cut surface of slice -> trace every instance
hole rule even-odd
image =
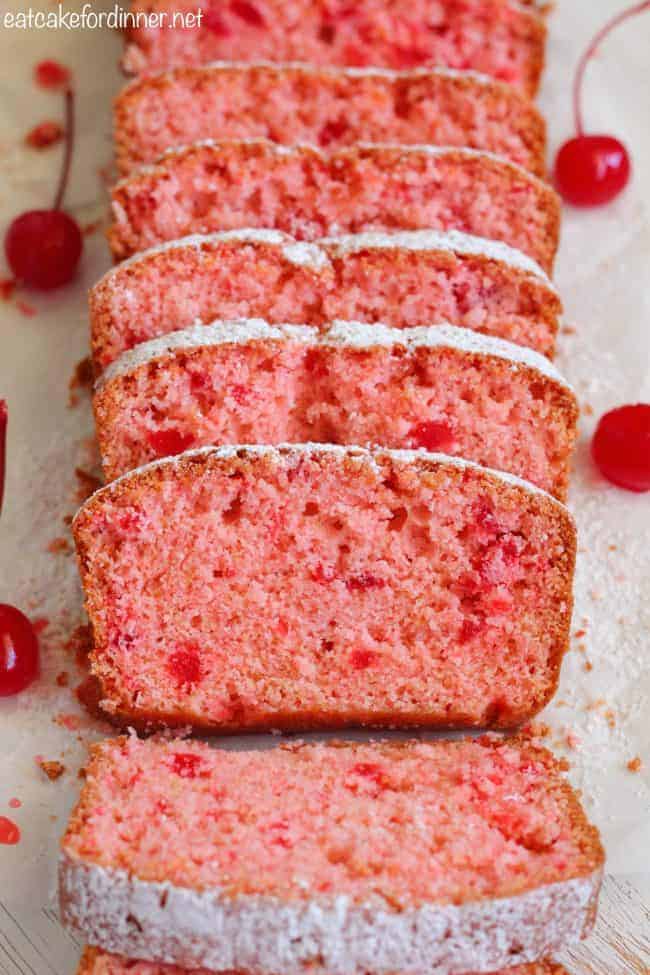
[[[548,274],[552,269],[559,238],[560,202],[551,186],[510,161],[478,150],[424,146],[359,145],[325,153],[311,146],[281,146],[263,139],[200,142],[167,151],[156,165],[142,167],[116,185],[112,192],[113,223],[108,235],[114,258],[119,260],[166,241],[190,234],[256,227],[281,230],[303,240],[368,230],[456,230],[503,242],[531,256]]]
[[[413,327],[442,321],[528,346],[546,355],[553,355],[561,305],[557,291],[535,262],[504,244],[455,232],[361,233],[306,244],[278,231],[247,229],[181,239],[137,255],[109,271],[90,292],[91,344],[98,373],[122,353],[143,342],[201,321],[261,317],[271,322],[322,325],[335,319],[385,323],[395,328]]]
[[[221,970],[352,973],[408,971],[452,975],[535,961],[588,933],[592,925],[604,857],[599,840],[551,753],[526,742],[488,737],[459,741],[294,744],[254,751],[222,750],[198,742],[119,739],[94,745],[80,801],[73,813],[62,846],[60,899],[63,921],[107,951]]]
[[[303,64],[241,63],[224,62],[203,67],[187,67],[141,78],[127,86],[114,102],[114,126],[118,167],[123,176],[142,164],[154,162],[168,148],[207,139],[264,137],[281,144],[310,143],[329,150],[360,142],[419,143],[477,148],[498,153],[543,177],[545,173],[545,122],[535,105],[510,85],[473,73],[437,69],[402,71],[319,68]]]
[[[175,65],[201,64],[220,59],[254,61],[265,58],[284,61],[298,60],[325,65],[379,66],[400,69],[429,65],[445,65],[452,68],[473,69],[501,79],[533,95],[537,90],[544,62],[546,35],[544,19],[533,8],[508,0],[434,0],[359,0],[354,4],[324,0],[250,0],[214,1],[201,5],[201,23],[189,29],[174,29],[168,18],[198,11],[197,0],[135,0],[131,12],[141,20],[128,32],[129,42],[122,64],[129,73],[148,72]],[[143,27],[141,18],[147,14],[153,15]]]
[[[578,409],[574,394],[547,359],[517,345],[449,326],[399,330],[351,322],[337,322],[324,331],[305,326],[269,324],[255,319],[200,325],[150,341],[124,354],[104,372],[94,398],[96,426],[105,474],[109,480],[157,458],[200,446],[243,443],[320,442],[438,450],[519,475],[564,500],[567,491],[569,462],[575,440]]]
[[[514,727],[545,706],[555,689],[568,639],[576,531],[566,507],[526,482],[446,455],[310,444],[303,445],[203,448],[139,468],[97,492],[75,517],[74,532],[94,642],[91,668],[103,687],[102,707],[118,721],[134,725],[187,725],[224,732],[252,729],[340,727],[353,726]]]

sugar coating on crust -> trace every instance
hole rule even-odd
[[[369,231],[356,234],[344,234],[311,242],[296,240],[280,230],[247,228],[240,230],[223,231],[207,234],[194,234],[162,243],[135,254],[109,269],[100,279],[98,284],[117,276],[127,267],[139,264],[158,254],[191,247],[197,249],[229,242],[257,243],[280,247],[284,258],[291,263],[318,268],[328,266],[333,255],[343,256],[364,250],[401,248],[412,251],[447,251],[464,255],[476,255],[500,262],[540,279],[556,294],[558,290],[540,265],[529,256],[503,242],[479,237],[453,230],[447,232],[428,230],[385,232]]]
[[[466,459],[436,452],[403,449],[399,450],[380,448],[370,449],[361,447],[323,443],[284,443],[275,445],[255,444],[246,444],[207,446],[186,451],[176,456],[160,458],[130,471],[94,492],[76,512],[72,524],[90,504],[104,494],[113,490],[119,483],[138,476],[147,471],[166,466],[180,466],[185,460],[197,457],[212,456],[219,460],[227,460],[244,456],[267,456],[280,466],[307,454],[331,454],[379,472],[378,462],[382,459],[399,461],[419,467],[428,463],[450,465],[454,467],[482,472],[494,477],[506,484],[517,487],[531,494],[540,495],[557,506],[571,519],[569,511],[564,505],[547,492],[525,480],[506,472],[490,469]]]
[[[446,347],[507,360],[514,364],[526,365],[569,389],[570,385],[549,359],[534,351],[499,338],[488,336],[444,323],[407,329],[394,329],[380,323],[373,324],[336,320],[327,328],[323,330],[308,326],[283,323],[272,325],[262,319],[253,318],[230,321],[216,321],[207,326],[202,323],[145,342],[126,352],[108,366],[98,381],[96,388],[100,389],[117,377],[122,376],[145,364],[165,356],[174,350],[189,349],[228,343],[245,343],[259,339],[292,340],[308,345],[342,345],[357,348],[371,348],[375,346],[403,346],[410,350],[420,347]]]
[[[540,178],[531,173],[522,166],[494,152],[472,148],[452,146],[435,146],[427,144],[399,144],[366,141],[357,143],[354,147],[342,147],[334,154],[341,159],[348,155],[356,156],[358,152],[378,150],[389,151],[396,155],[410,154],[443,157],[450,155],[457,155],[468,158],[487,159],[499,163],[505,167],[509,167],[520,176],[547,188],[548,184]],[[279,156],[292,156],[298,153],[310,153],[326,160],[330,154],[325,150],[310,143],[298,143],[288,146],[260,137],[234,139],[200,139],[189,144],[169,147],[162,153],[157,162],[139,167],[133,173],[114,184],[114,189],[118,189],[137,176],[155,172],[160,165],[170,158],[184,155],[189,151],[201,148],[218,148],[231,145],[260,146]]]

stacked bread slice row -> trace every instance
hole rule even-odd
[[[169,0],[136,0],[132,11],[151,20],[131,30],[124,63],[137,77],[115,101],[115,139],[121,180],[113,189],[109,242],[116,265],[92,290],[90,300],[96,424],[107,483],[80,509],[73,527],[94,643],[91,664],[102,709],[112,722],[142,733],[179,728],[216,735],[363,728],[515,731],[550,702],[569,639],[576,537],[566,500],[577,419],[576,397],[551,363],[562,305],[550,278],[559,239],[559,200],[544,178],[545,122],[531,102],[544,61],[545,24],[534,4],[495,0],[311,0],[181,1],[173,10],[200,16],[195,30],[155,26],[173,13]],[[518,736],[422,742],[403,740],[285,746],[241,752],[185,741],[120,738],[97,745],[61,851],[61,902],[64,921],[91,944],[79,975],[184,975],[188,970],[259,975],[471,975],[560,975],[550,958],[593,926],[604,857],[600,843],[551,753]]]

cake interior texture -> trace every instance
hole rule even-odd
[[[91,661],[104,690],[104,707],[119,719],[202,726],[214,729],[344,726],[354,724],[513,727],[540,709],[553,694],[568,636],[575,541],[573,524],[565,508],[547,495],[451,459],[336,447],[206,449],[153,465],[117,481],[94,496],[75,519],[74,529],[95,644]]]
[[[365,0],[355,3],[297,0],[287,7],[286,0],[258,0],[226,4],[213,0],[205,12],[202,30],[136,29],[129,33],[133,44],[127,49],[124,65],[129,72],[138,73],[175,64],[198,64],[220,59],[254,61],[264,58],[272,60],[299,60],[318,64],[371,65],[402,69],[428,64],[441,64],[460,69],[475,69],[522,88],[530,95],[536,92],[544,61],[545,25],[538,13],[521,4],[494,0],[440,0],[434,7],[429,0],[398,0],[389,6],[378,0]],[[136,0],[133,12],[164,10],[167,0]],[[175,10],[196,9],[195,0],[177,0]]]
[[[160,882],[201,891],[217,890],[221,898],[272,897],[281,902],[332,901],[344,895],[351,903],[398,912],[428,904],[453,904],[515,896],[542,886],[592,875],[601,866],[602,854],[596,830],[590,826],[550,752],[517,742],[493,742],[486,738],[453,742],[289,745],[262,751],[223,751],[201,743],[141,741],[134,737],[107,741],[95,746],[82,795],[63,842],[63,853],[74,861],[128,873],[135,881]]]
[[[123,175],[144,163],[154,162],[167,148],[209,138],[267,138],[279,144],[311,143],[328,150],[360,142],[422,143],[445,146],[462,146],[495,151],[541,176],[545,175],[545,123],[534,105],[512,87],[470,74],[440,70],[394,73],[383,71],[360,72],[331,69],[319,70],[309,66],[259,64],[251,65],[232,64],[200,68],[181,68],[161,75],[147,76],[128,86],[115,102],[115,133],[118,165]]]
[[[90,298],[93,354],[100,371],[120,353],[148,339],[189,326],[196,321],[258,317],[274,322],[322,324],[337,318],[367,322],[383,322],[394,327],[416,327],[442,321],[526,345],[548,356],[553,354],[561,304],[556,293],[545,280],[484,255],[462,255],[450,249],[427,250],[424,239],[421,247],[371,246],[338,252],[331,246],[296,253],[296,246],[289,237],[286,244],[246,240],[227,240],[206,237],[150,254],[115,269],[92,290]]]
[[[115,186],[112,194],[114,222],[108,237],[117,260],[147,248],[188,234],[253,227],[279,229],[305,241],[333,234],[371,230],[421,229],[456,230],[504,242],[528,254],[548,272],[552,269],[559,233],[559,204],[552,187],[502,158],[471,150],[356,146],[326,155],[308,146],[282,148],[264,140],[200,143],[166,154],[157,166],[140,170]]]
[[[133,367],[101,385],[95,397],[95,414],[105,473],[109,480],[154,459],[211,444],[315,442],[418,448],[458,455],[488,466],[519,475],[562,498],[566,495],[569,459],[575,436],[577,405],[569,388],[534,368],[499,356],[503,349],[454,329],[390,330],[380,326],[339,323],[321,335],[314,328],[289,326],[273,329],[262,322],[241,322],[199,327],[169,336],[178,346],[166,354],[143,345],[132,355]],[[456,341],[475,346],[473,351],[452,344]]]

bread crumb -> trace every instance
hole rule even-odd
[[[39,758],[37,763],[50,781],[54,781],[60,778],[65,771],[65,766],[60,762],[55,760],[49,761]]]
[[[62,536],[58,536],[50,541],[47,546],[47,551],[52,554],[68,554],[71,549],[68,540]]]
[[[642,760],[639,756],[635,757],[627,762],[627,767],[629,771],[633,773],[637,773],[641,770],[643,765]]]

